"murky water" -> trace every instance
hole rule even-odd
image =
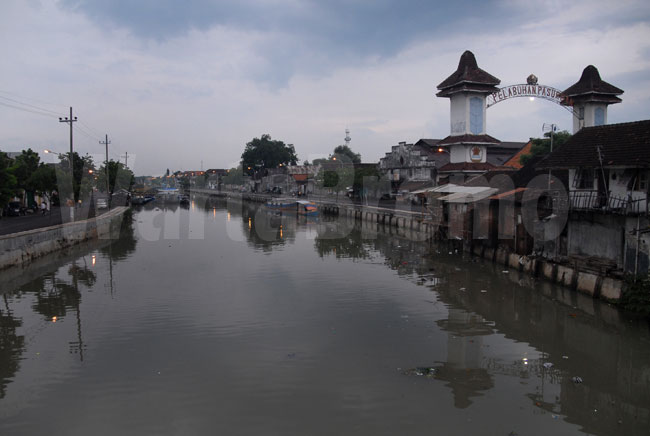
[[[187,209],[153,203],[126,222],[118,242],[100,241],[39,260],[22,271],[2,271],[0,315],[0,435],[73,435],[216,434],[233,435],[342,434],[547,435],[552,434],[647,435],[650,427],[650,336],[647,324],[602,303],[505,269],[416,241],[418,235],[396,234],[365,224],[266,215],[255,206],[198,199]]]

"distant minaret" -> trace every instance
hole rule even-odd
[[[589,127],[607,124],[607,105],[619,103],[623,100],[617,97],[624,92],[624,91],[602,80],[596,67],[590,65],[585,68],[579,81],[570,87],[566,89],[563,93],[567,98],[565,105],[569,105],[573,106],[574,117],[573,118],[573,134],[577,133],[583,127]]]
[[[348,148],[351,140],[350,133],[349,129],[346,128],[345,133],[346,133],[346,137],[344,138],[346,147],[347,146]]]

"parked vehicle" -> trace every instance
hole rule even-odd
[[[3,215],[6,216],[16,216],[25,215],[25,208],[21,206],[19,202],[10,202],[5,206]]]
[[[108,202],[106,198],[97,198],[96,201],[95,205],[96,209],[107,209],[108,207]]]

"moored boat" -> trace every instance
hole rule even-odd
[[[296,200],[291,198],[273,198],[266,202],[266,207],[273,210],[282,210],[291,211],[296,209]]]
[[[308,216],[318,216],[319,214],[318,208],[316,204],[312,202],[305,200],[297,200],[296,202],[297,206],[297,210],[298,214]]]

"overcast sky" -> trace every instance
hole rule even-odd
[[[24,149],[66,151],[70,145],[67,125],[58,122],[58,116],[67,114],[71,105],[80,121],[75,124],[75,151],[100,155],[105,149],[97,143],[108,133],[113,160],[129,152],[129,164],[137,174],[160,175],[167,169],[226,168],[237,164],[246,142],[265,133],[295,146],[300,161],[326,155],[343,142],[346,127],[350,129],[351,146],[367,162],[375,162],[398,141],[414,142],[421,138],[443,138],[449,134],[449,100],[435,97],[436,86],[455,70],[462,52],[471,49],[481,68],[501,79],[501,85],[523,83],[531,72],[539,76],[539,83],[563,90],[577,81],[586,65],[595,64],[604,80],[624,90],[623,103],[609,107],[608,123],[650,119],[650,6],[646,1],[525,1],[339,0],[317,1],[283,0],[3,0],[0,10],[0,150],[13,151]],[[544,100],[510,99],[487,109],[487,132],[503,141],[522,141],[541,135],[542,123],[556,123],[560,129],[572,130],[571,114],[564,108]]]

